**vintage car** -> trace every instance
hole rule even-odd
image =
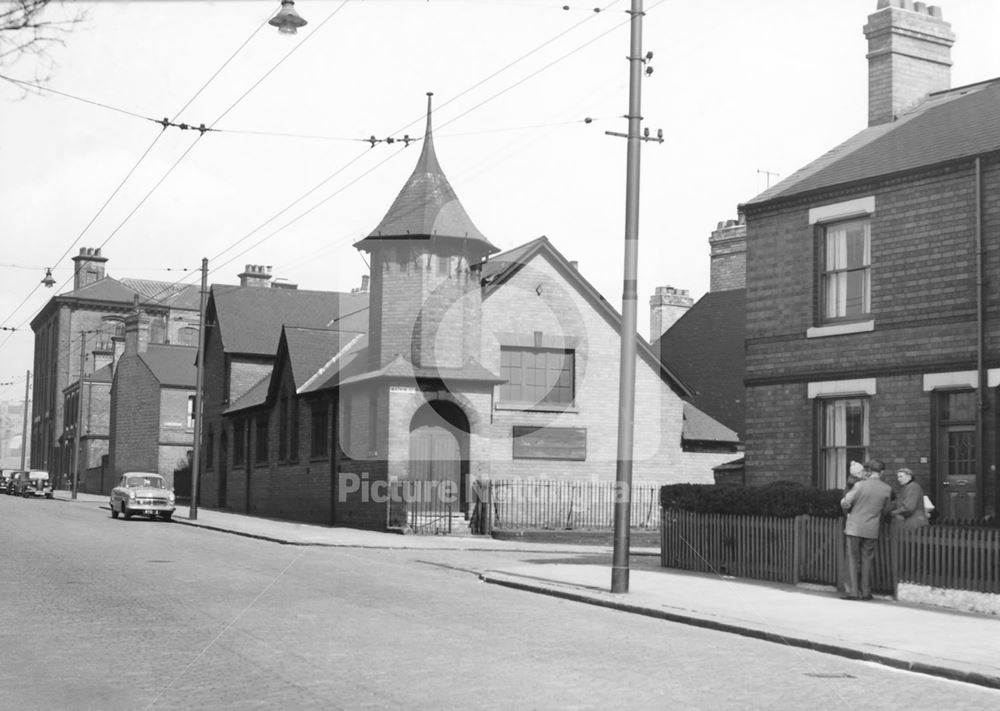
[[[6,493],[12,495],[20,495],[22,490],[21,488],[22,482],[27,473],[23,471],[14,471],[8,473],[8,480],[6,484]]]
[[[19,484],[19,493],[26,498],[35,496],[49,498],[53,498],[53,491],[48,472],[39,470],[31,470],[27,472],[24,472]]]
[[[142,515],[152,518],[159,517],[169,522],[175,510],[175,495],[172,489],[168,488],[163,477],[157,473],[137,472],[126,472],[121,478],[117,486],[112,489],[110,496],[111,517],[116,518],[121,514],[126,520],[135,515]]]
[[[12,470],[4,469],[0,471],[0,492],[7,493],[7,488],[10,481],[11,480]]]

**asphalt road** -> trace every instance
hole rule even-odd
[[[91,503],[17,499],[0,495],[0,710],[38,709],[428,709],[805,709],[971,709],[1000,708],[1000,692],[793,648],[480,583],[473,571],[563,556],[447,551],[401,551],[293,547],[159,521],[111,519],[108,511]]]

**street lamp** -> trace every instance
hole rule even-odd
[[[41,284],[48,288],[52,288],[56,282],[51,272],[51,268],[46,268],[46,272]]]
[[[278,28],[279,32],[285,34],[296,34],[299,27],[306,25],[307,21],[300,16],[294,8],[294,0],[281,0],[281,8],[274,17],[269,20],[270,25]]]

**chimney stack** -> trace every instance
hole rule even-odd
[[[878,0],[876,12],[868,17],[868,22],[863,29],[868,42],[868,58],[869,127],[890,122],[915,105],[930,93],[950,89],[951,48],[956,40],[950,24],[943,21],[940,8],[909,0]]]
[[[361,280],[361,286],[357,288],[352,289],[351,292],[353,294],[363,294],[369,292],[370,279],[370,275],[362,275]]]
[[[650,300],[650,322],[649,343],[654,342],[690,309],[693,304],[693,300],[686,289],[677,289],[671,286],[656,287],[655,293]]]
[[[719,222],[716,230],[712,232],[709,240],[710,248],[710,292],[722,291],[746,288],[746,280],[747,229],[744,215],[740,215],[737,220],[727,220]]]
[[[71,259],[75,263],[74,274],[74,285],[72,289],[76,290],[102,279],[105,275],[105,265],[107,258],[101,256],[100,248],[85,248],[80,248],[79,255]]]
[[[240,286],[257,288],[262,287],[267,287],[270,279],[272,278],[270,266],[256,265],[247,264],[244,272],[238,275],[240,282]]]
[[[150,340],[151,322],[150,316],[144,311],[138,309],[125,318],[125,344],[124,351],[130,354],[143,353],[147,351]]]

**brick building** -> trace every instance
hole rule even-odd
[[[50,471],[57,486],[65,485],[73,463],[73,451],[65,446],[64,431],[65,389],[80,379],[81,365],[80,351],[84,348],[83,373],[95,373],[114,358],[115,338],[121,339],[124,333],[124,320],[138,302],[150,317],[151,343],[197,345],[200,307],[198,286],[131,278],[115,278],[105,273],[107,259],[99,249],[81,248],[79,255],[73,258],[75,266],[73,290],[52,297],[30,323],[35,336],[31,425],[30,467]]]
[[[65,485],[71,488],[74,466],[79,475],[78,484],[79,490],[90,493],[100,493],[103,489],[104,466],[109,449],[111,394],[113,363],[108,363],[97,370],[70,384],[64,391],[64,427],[58,445],[70,458]],[[80,436],[77,440],[77,428]]]
[[[140,309],[128,315],[125,321],[124,351],[115,366],[110,395],[109,440],[107,467],[100,484],[100,493],[108,493],[125,471],[159,472],[171,485],[174,480],[174,472],[185,465],[193,448],[197,347],[151,343],[152,316]]]
[[[747,221],[746,474],[753,483],[790,478],[831,488],[843,486],[848,462],[878,456],[891,468],[907,466],[947,518],[997,513],[997,386],[1000,382],[1000,281],[983,277],[996,271],[1000,249],[1000,79],[949,90],[950,49],[955,37],[938,8],[894,0],[880,0],[864,29],[869,41],[869,127],[741,207]]]
[[[370,255],[370,295],[364,325],[329,317],[339,301],[331,296],[328,318],[308,327],[285,320],[267,370],[261,335],[256,383],[213,404],[210,411],[221,414],[221,425],[207,434],[204,501],[264,515],[371,528],[399,525],[398,510],[372,493],[390,491],[400,482],[451,482],[461,510],[468,514],[472,481],[518,477],[614,481],[617,455],[617,413],[620,316],[544,236],[501,254],[471,221],[437,162],[428,110],[427,129],[415,169],[377,228],[355,246]],[[638,335],[634,477],[639,481],[711,481],[713,466],[732,457],[738,436],[684,400],[691,393]],[[206,355],[206,367],[223,369],[219,381],[232,382],[232,369],[226,372],[228,327],[210,314],[208,337],[219,341]],[[215,297],[219,304],[234,292],[221,290]]]

